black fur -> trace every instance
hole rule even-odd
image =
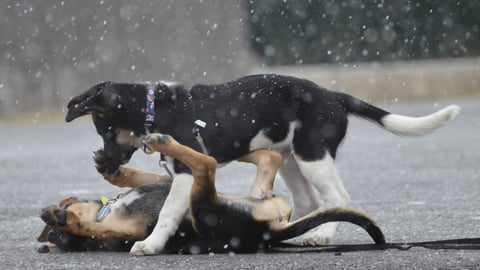
[[[347,114],[351,113],[376,121],[380,124],[380,119],[389,113],[346,94],[329,91],[307,80],[277,75],[252,75],[227,83],[215,85],[196,85],[189,91],[179,85],[173,86],[160,83],[156,85],[155,120],[150,131],[172,135],[181,143],[198,151],[202,150],[195,137],[195,131],[199,130],[209,154],[222,163],[237,159],[250,151],[249,145],[253,137],[262,131],[274,144],[286,139],[291,121],[298,121],[299,125],[294,134],[293,145],[296,154],[308,161],[322,159],[327,151],[334,158],[338,147],[345,135],[348,122]],[[137,148],[129,145],[121,145],[116,142],[115,129],[125,129],[138,136],[146,133],[144,125],[146,84],[132,84],[103,82],[94,86],[84,94],[72,99],[68,105],[67,122],[85,114],[91,114],[98,133],[102,136],[107,157],[105,166],[99,167],[100,172],[114,173],[118,166],[127,162]],[[188,172],[188,168],[176,162],[175,172]],[[198,119],[207,123],[206,128],[198,128],[193,122]]]

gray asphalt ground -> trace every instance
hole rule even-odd
[[[422,248],[414,248],[408,251],[366,251],[335,254],[315,251],[241,255],[224,254],[188,256],[184,255],[164,255],[144,257],[132,257],[126,253],[100,252],[64,253],[54,252],[39,254],[36,239],[43,226],[38,214],[40,209],[65,197],[73,195],[84,198],[98,198],[103,195],[112,196],[123,190],[109,185],[96,173],[91,158],[92,152],[102,144],[90,121],[86,118],[69,124],[60,121],[11,123],[0,123],[0,227],[2,238],[0,245],[0,265],[2,269],[228,269],[454,269],[480,269],[480,252],[464,250],[429,250]],[[389,242],[407,242],[472,237],[480,237],[480,98],[430,103],[388,104],[383,107],[396,113],[418,115],[429,113],[451,103],[456,103],[464,107],[461,115],[434,134],[418,138],[403,138],[394,136],[365,121],[352,118],[348,135],[338,156],[338,167],[353,201],[352,206],[364,210],[380,223]],[[219,190],[225,193],[242,195],[247,193],[255,172],[255,167],[234,163],[219,171],[218,182]],[[335,240],[336,244],[355,244],[372,242],[364,232],[352,225],[342,225]],[[144,169],[157,170],[157,158],[137,153],[130,165]],[[274,187],[277,191],[288,194],[280,178]]]

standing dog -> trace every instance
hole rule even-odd
[[[395,134],[414,136],[426,134],[433,131],[458,114],[460,107],[453,105],[426,116],[417,118],[393,114],[344,93],[329,91],[309,81],[292,77],[276,75],[251,75],[234,81],[216,85],[196,85],[189,91],[177,84],[161,82],[154,85],[105,82],[99,83],[69,102],[65,121],[69,122],[82,115],[91,114],[98,133],[102,136],[107,157],[106,164],[97,169],[105,176],[123,174],[117,168],[128,161],[149,132],[159,132],[172,135],[181,143],[198,151],[205,151],[220,163],[229,162],[257,149],[273,149],[283,153],[284,163],[279,170],[292,194],[294,205],[294,217],[299,217],[319,207],[318,190],[327,206],[346,206],[350,199],[334,164],[337,148],[345,135],[348,121],[347,116],[353,114],[372,121],[381,127]],[[188,194],[194,181],[188,168],[177,161],[172,161],[176,176],[167,200],[159,215],[159,222],[149,237],[133,246],[131,252],[136,255],[160,253],[169,238],[175,231],[188,207]],[[305,238],[305,242],[312,245],[329,243],[338,225],[330,222]],[[259,188],[253,188],[251,195],[260,196]],[[256,179],[254,186],[261,179]]]
[[[191,169],[194,181],[190,196],[190,212],[185,215],[175,235],[168,240],[164,251],[177,253],[236,252],[255,252],[270,245],[299,235],[321,224],[332,221],[346,221],[363,227],[377,244],[384,244],[385,240],[382,232],[375,222],[359,211],[343,207],[339,207],[317,210],[298,220],[289,223],[291,208],[286,198],[280,195],[268,194],[262,199],[226,196],[216,192],[215,184],[216,160],[180,144],[168,135],[152,134],[145,139],[146,147],[169,155],[181,161]],[[47,225],[39,239],[42,242],[48,241],[65,251],[100,250],[124,250],[130,248],[135,240],[143,240],[151,231],[156,222],[160,210],[165,201],[171,185],[171,179],[159,179],[163,176],[145,172],[129,175],[122,184],[132,187],[131,190],[108,201],[89,200],[79,200],[75,198],[66,198],[58,205],[52,205],[42,210],[41,217]],[[249,156],[280,156],[277,152],[265,150],[255,150]],[[268,174],[271,178],[264,181],[273,182],[279,164],[265,169],[272,172]],[[98,165],[102,163],[103,152],[97,152],[95,159]],[[139,183],[137,176],[142,178]]]

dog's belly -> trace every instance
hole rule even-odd
[[[120,194],[116,199],[115,198],[111,204],[111,211],[113,212],[117,210],[118,209],[123,209],[124,207],[132,204],[132,202],[141,198],[142,198],[143,194],[140,194],[137,190],[133,189],[131,191],[124,194]]]
[[[289,123],[289,129],[287,134],[283,140],[275,142],[268,136],[266,130],[262,129],[254,136],[250,142],[249,149],[251,151],[258,149],[268,149],[275,150],[280,152],[291,151],[292,149],[292,143],[295,130],[300,125],[298,121],[293,121]]]

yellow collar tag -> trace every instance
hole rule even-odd
[[[100,208],[98,213],[97,214],[97,222],[100,222],[104,217],[108,215],[111,210],[110,207],[109,200],[108,198],[103,196],[102,198],[101,196],[101,201],[102,205]]]
[[[103,197],[102,195],[101,200],[102,205],[106,205],[108,201],[108,198],[104,196]]]

